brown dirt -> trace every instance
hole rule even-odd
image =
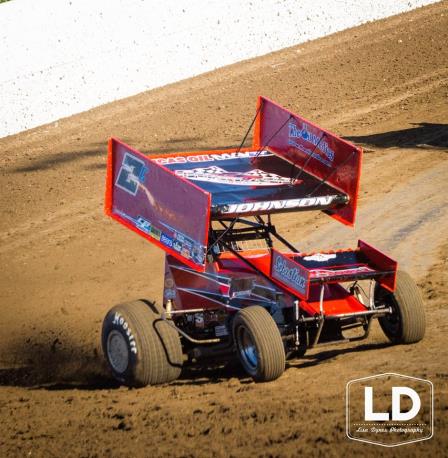
[[[0,302],[0,456],[319,456],[364,455],[447,456],[448,333],[447,289],[448,177],[448,1],[374,23],[155,90],[4,139],[0,139]],[[426,339],[414,346],[390,346],[377,326],[365,343],[317,349],[290,365],[278,382],[255,385],[237,369],[186,372],[177,383],[131,391],[112,384],[99,351],[99,332],[104,314],[114,303],[140,297],[158,298],[160,294],[163,254],[102,215],[106,139],[113,134],[145,152],[167,152],[238,145],[252,116],[257,94],[263,94],[366,147],[358,224],[355,233],[320,214],[276,217],[277,225],[303,249],[355,244],[357,235],[396,256],[417,279],[424,292],[428,324]],[[433,380],[436,395],[435,436],[429,441],[392,449],[356,443],[345,438],[344,389],[348,380],[384,372],[396,372]]]

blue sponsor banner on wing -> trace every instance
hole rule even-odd
[[[286,256],[275,250],[272,250],[272,255],[271,274],[273,278],[291,289],[302,299],[307,299],[309,288],[309,271]]]

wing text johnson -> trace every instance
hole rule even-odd
[[[333,195],[323,196],[294,199],[284,200],[267,201],[261,202],[233,204],[228,205],[227,209],[222,213],[245,213],[253,211],[264,211],[307,207],[320,206],[329,206],[337,196]]]

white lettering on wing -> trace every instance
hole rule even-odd
[[[298,268],[294,267],[288,267],[286,259],[279,256],[277,256],[274,263],[274,271],[279,278],[284,281],[285,280],[291,283],[301,291],[305,291],[306,287],[306,280],[299,272]]]

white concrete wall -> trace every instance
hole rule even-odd
[[[80,112],[99,105],[189,77],[232,63],[297,44],[372,20],[385,17],[435,2],[435,0],[203,0],[13,0],[0,5],[0,137],[12,134]]]

